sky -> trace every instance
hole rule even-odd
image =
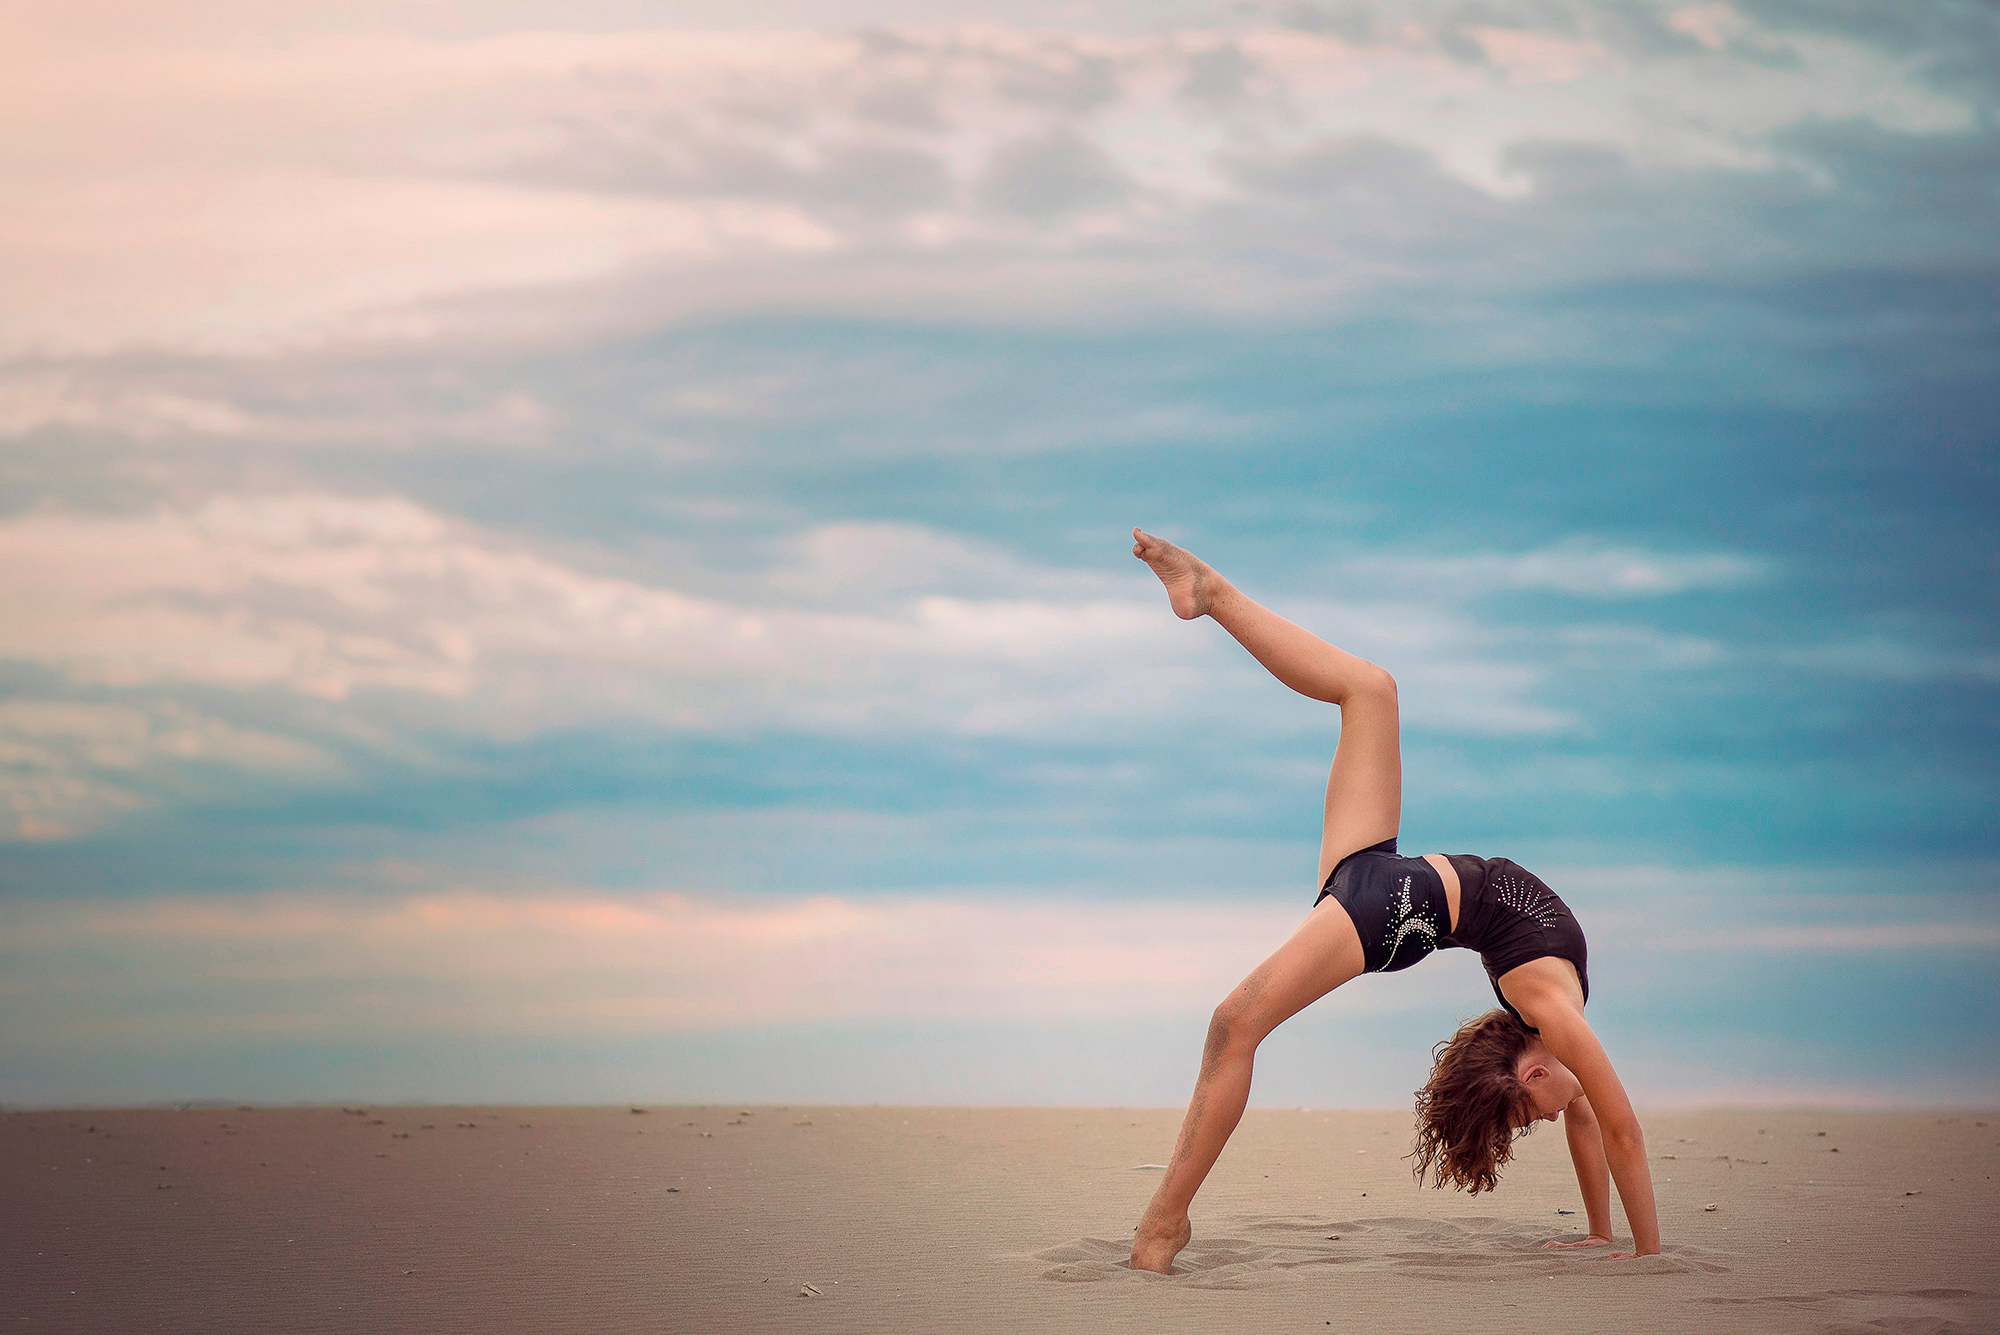
[[[839,1102],[1174,1105],[1187,1097],[1209,1011],[1311,908],[1322,788],[1338,711],[1286,693],[1210,622],[1180,623],[1129,549],[1133,524],[1187,545],[1265,604],[1395,673],[1404,707],[1404,848],[1514,857],[1570,902],[1591,938],[1592,1021],[1641,1105],[1956,1106],[2000,1101],[2000,709],[2000,10],[1972,0],[1009,3],[979,0],[190,1],[168,22],[128,0],[28,0],[0,57],[0,547],[0,1101],[16,1106],[188,1101]],[[1323,1000],[1266,1042],[1252,1101],[1269,1106],[1406,1106],[1436,1040],[1492,1002],[1475,957],[1458,950]]]

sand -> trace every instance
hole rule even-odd
[[[1638,1263],[1538,1249],[1541,1241],[1577,1234],[1578,1205],[1559,1128],[1545,1128],[1526,1143],[1498,1193],[1477,1198],[1415,1189],[1406,1169],[1407,1113],[1252,1111],[1195,1207],[1193,1243],[1170,1278],[1124,1268],[1128,1232],[1156,1180],[1179,1117],[1176,1111],[792,1107],[556,1109],[437,1108],[22,1111],[0,1115],[0,1323],[16,1331],[505,1332],[1396,1331],[1856,1332],[1925,1335],[2000,1330],[2000,1270],[1994,1238],[2000,1115],[1711,1112],[1647,1117],[1667,1253]]]

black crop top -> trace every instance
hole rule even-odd
[[[1586,941],[1572,910],[1539,878],[1510,859],[1446,854],[1460,881],[1459,921],[1454,932],[1437,940],[1438,948],[1461,947],[1477,951],[1501,1005],[1530,1031],[1535,1033],[1501,991],[1498,980],[1509,971],[1536,958],[1551,956],[1568,960],[1575,967],[1587,1002],[1589,994]]]

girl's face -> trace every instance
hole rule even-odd
[[[1538,1044],[1531,1047],[1521,1058],[1516,1072],[1529,1092],[1532,1109],[1532,1120],[1553,1122],[1566,1107],[1582,1094],[1581,1084],[1568,1068]]]

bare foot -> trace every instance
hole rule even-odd
[[[1177,1220],[1162,1226],[1153,1226],[1150,1220],[1142,1220],[1135,1238],[1130,1263],[1132,1267],[1168,1275],[1174,1258],[1188,1243],[1191,1237],[1191,1224],[1184,1214]]]
[[[1135,528],[1133,532],[1135,541],[1134,555],[1147,563],[1166,588],[1173,611],[1183,619],[1195,619],[1210,612],[1212,597],[1224,583],[1210,567],[1187,551]]]

